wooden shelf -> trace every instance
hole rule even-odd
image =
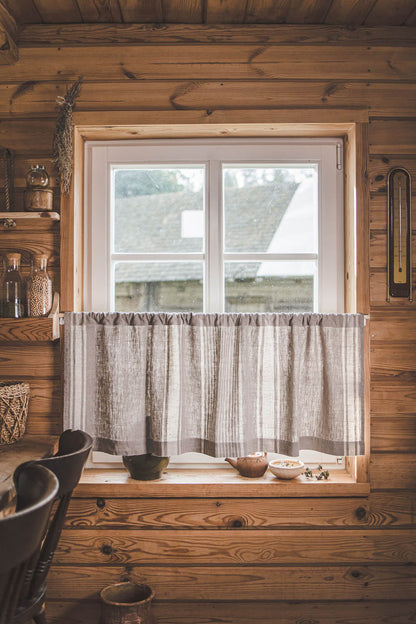
[[[39,227],[50,227],[60,220],[60,215],[56,212],[49,211],[37,212],[21,212],[0,212],[0,230],[31,229],[36,229]]]
[[[46,317],[28,317],[16,319],[12,318],[0,318],[0,343],[7,342],[28,342],[51,341],[57,340],[60,336],[59,319],[59,295],[55,292],[52,307],[50,314]]]

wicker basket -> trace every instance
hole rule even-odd
[[[5,444],[11,444],[15,442],[24,434],[26,425],[29,397],[29,384],[25,383],[11,382],[0,382],[0,445]]]

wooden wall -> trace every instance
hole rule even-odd
[[[188,39],[165,26],[166,36],[150,33],[143,45],[90,46],[85,35],[72,46],[54,30],[49,31],[49,43],[24,41],[17,64],[0,68],[0,144],[16,151],[16,206],[21,207],[25,172],[31,163],[45,164],[52,173],[51,149],[57,98],[80,73],[85,77],[77,111],[95,112],[97,126],[110,118],[123,124],[126,110],[139,124],[146,120],[156,124],[193,123],[204,124],[250,122],[264,123],[330,121],[363,123],[368,137],[363,170],[356,173],[369,201],[360,201],[361,219],[370,226],[358,232],[369,244],[369,272],[360,275],[371,315],[370,333],[371,491],[369,498],[190,498],[136,499],[127,492],[109,496],[77,496],[72,503],[49,583],[47,608],[51,622],[69,624],[98,622],[97,591],[111,582],[126,578],[144,579],[156,588],[158,624],[255,624],[380,624],[400,624],[416,620],[415,527],[416,481],[416,304],[401,300],[386,301],[386,174],[393,165],[405,166],[412,172],[416,194],[416,39],[412,28],[401,38],[395,29],[385,30],[381,38],[371,29],[331,37],[314,39],[313,26],[306,42],[293,29],[293,41],[279,41],[277,27],[274,42],[264,45],[260,29],[244,44],[238,30],[218,31],[216,43]],[[4,378],[29,379],[33,390],[28,430],[37,435],[54,433],[60,429],[60,387],[59,346],[46,343],[24,345],[17,343],[1,347],[0,374]],[[71,266],[71,257],[59,258],[59,227],[50,230],[0,233],[1,250],[18,247],[25,253],[42,248],[50,256],[55,285],[59,286],[59,264]]]

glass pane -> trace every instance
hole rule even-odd
[[[203,262],[177,262],[119,262],[115,264],[115,310],[125,312],[131,311],[144,312],[203,312]]]
[[[315,261],[269,261],[265,262],[225,262],[225,312],[305,312],[314,310],[314,297],[316,265]]]
[[[317,231],[318,227],[317,192],[318,175],[316,165],[292,166],[262,165],[258,166],[227,166],[223,168],[224,209],[225,231],[225,252],[317,253]]]
[[[174,168],[156,167],[141,167],[126,169],[115,169],[114,177],[114,251],[122,253],[171,253],[202,252],[204,247],[203,215],[204,211],[204,187],[205,171],[203,166]]]

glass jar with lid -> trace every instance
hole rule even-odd
[[[52,308],[52,283],[47,271],[47,267],[48,257],[43,254],[38,254],[33,257],[32,273],[27,282],[27,294],[28,316],[32,317],[47,316]]]
[[[25,285],[20,273],[20,269],[21,253],[8,253],[5,257],[6,262],[5,271],[0,284],[0,316],[10,318],[20,318],[25,316],[25,304],[26,300]]]
[[[26,183],[28,188],[46,188],[49,183],[49,176],[44,166],[37,164],[30,168],[26,176]]]

